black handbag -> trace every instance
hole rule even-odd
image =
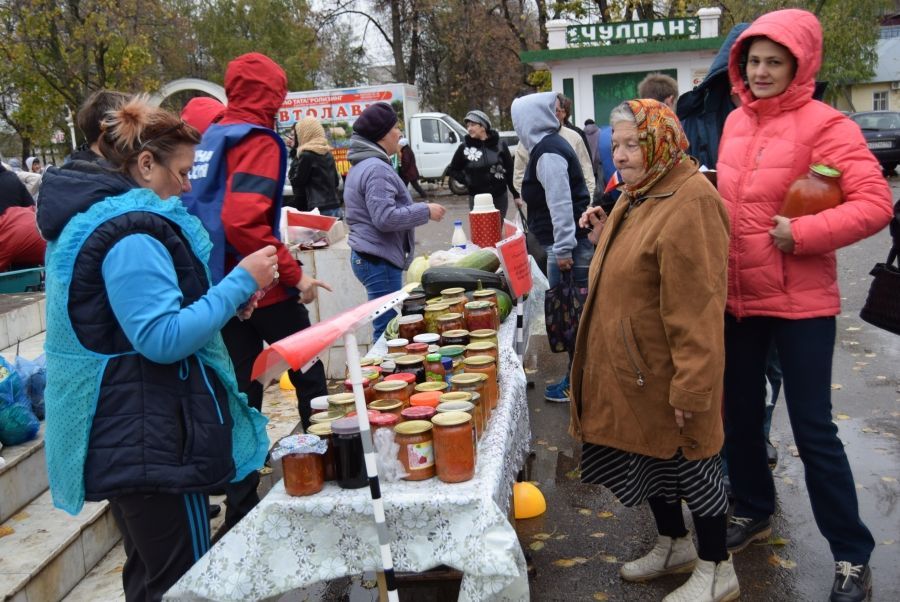
[[[895,334],[900,334],[900,268],[897,261],[900,247],[900,218],[897,213],[900,208],[900,201],[895,207],[895,216],[892,221],[890,230],[894,241],[885,263],[876,263],[870,273],[875,278],[870,286],[866,301],[860,312],[860,317],[866,322]]]
[[[579,289],[574,280],[572,270],[560,272],[560,279],[557,285],[545,291],[545,318],[548,341],[551,351],[555,353],[566,351],[570,353],[574,351],[579,322],[586,297],[586,289]]]

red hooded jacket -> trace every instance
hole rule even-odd
[[[840,312],[835,250],[854,243],[881,230],[892,218],[891,192],[858,126],[838,111],[812,98],[822,55],[822,29],[814,14],[791,8],[763,15],[744,31],[730,50],[729,75],[735,91],[739,94],[743,105],[728,116],[723,133],[718,160],[718,189],[730,215],[730,237],[727,311],[735,316],[771,316],[792,319],[832,316]],[[841,170],[840,184],[845,200],[837,207],[790,220],[795,249],[791,255],[776,249],[769,231],[775,226],[771,218],[780,212],[787,188],[817,162]],[[786,47],[797,60],[796,75],[785,91],[776,97],[757,99],[746,85],[740,65],[748,38],[762,35]]]
[[[284,177],[280,178],[280,151],[275,140],[264,133],[252,133],[228,151],[226,193],[223,201],[222,218],[227,242],[243,257],[267,245],[274,245],[277,250],[280,285],[272,288],[258,304],[261,308],[289,298],[288,289],[296,287],[302,277],[302,268],[272,231],[276,208],[274,200],[276,192],[284,187]],[[225,84],[228,104],[220,124],[250,123],[271,128],[276,114],[287,93],[287,80],[285,72],[274,61],[259,53],[249,53],[232,60],[226,69]],[[226,271],[231,271],[237,260],[229,255],[226,259]],[[236,191],[233,185],[236,176],[239,184]]]

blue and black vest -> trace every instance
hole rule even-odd
[[[574,150],[568,142],[557,133],[544,136],[532,149],[523,180],[521,193],[528,206],[528,227],[542,245],[552,245],[554,241],[553,226],[544,188],[539,181],[536,174],[537,163],[540,157],[547,152],[562,156],[567,162],[568,179],[571,192],[573,217],[576,227],[576,239],[587,237],[588,230],[577,227],[578,221],[590,202],[590,197],[579,160]]]
[[[254,131],[264,132],[277,141],[280,151],[279,156],[271,158],[279,164],[278,186],[274,192],[274,205],[272,231],[276,238],[280,238],[279,229],[284,184],[287,165],[287,152],[284,143],[279,135],[269,128],[251,124],[236,124],[226,125],[212,124],[204,134],[200,143],[196,148],[194,164],[189,177],[193,189],[182,196],[182,202],[190,213],[199,218],[209,234],[213,244],[209,262],[212,284],[217,284],[225,275],[225,252],[240,259],[240,254],[227,244],[221,213],[227,184],[227,152]]]

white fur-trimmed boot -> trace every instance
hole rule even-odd
[[[667,536],[659,535],[653,549],[646,555],[633,561],[627,562],[620,567],[620,576],[627,581],[640,582],[650,580],[668,574],[690,572],[694,567],[697,560],[697,553],[690,534],[683,537],[674,539]]]
[[[664,598],[662,602],[723,602],[735,600],[740,596],[740,590],[730,554],[728,559],[717,563],[698,559],[692,575],[687,582]]]

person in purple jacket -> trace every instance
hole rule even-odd
[[[351,167],[346,180],[344,195],[346,218],[350,231],[348,243],[351,249],[351,266],[355,276],[365,287],[370,300],[398,290],[402,287],[402,273],[411,263],[414,247],[414,229],[430,220],[441,221],[446,209],[438,203],[414,203],[404,183],[391,164],[390,156],[398,152],[401,135],[396,112],[388,103],[375,103],[364,110],[353,126],[348,157]],[[375,318],[373,340],[378,340],[395,313],[391,311]]]

